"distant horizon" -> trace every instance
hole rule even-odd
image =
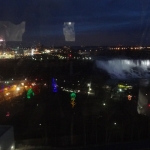
[[[64,46],[69,47],[150,47],[150,45],[66,45],[68,44],[64,45],[58,45],[52,44],[48,45],[40,42],[40,46],[41,45],[45,47],[66,47]],[[9,46],[9,44],[12,45],[10,44],[14,45],[13,44],[17,46],[18,46],[20,45],[16,45],[18,44],[16,43],[21,44],[20,46],[25,45],[27,45],[33,47],[35,47],[32,45],[36,44],[36,47],[38,43],[39,44],[38,42],[33,44],[29,43],[28,45],[28,43],[27,41],[5,41],[6,43],[6,48],[8,43]]]

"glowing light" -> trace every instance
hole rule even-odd
[[[37,84],[33,83],[32,82],[32,86],[35,86]]]
[[[54,92],[58,92],[56,80],[53,78],[52,79],[52,91]]]
[[[33,57],[34,51],[34,49],[31,50],[31,54]]]
[[[120,92],[122,92],[122,89],[119,89]]]
[[[76,97],[76,95],[73,91],[70,95],[70,97],[75,99]]]
[[[92,85],[89,83],[86,85],[89,87]]]
[[[27,98],[30,99],[32,95],[33,97],[34,95],[34,93],[32,89],[30,88],[27,92]]]
[[[10,115],[9,111],[8,113],[7,111],[6,117],[9,117]]]
[[[18,87],[15,89],[18,91],[21,89]]]
[[[6,93],[6,97],[7,96],[11,93]]]
[[[128,95],[128,99],[129,101],[132,100],[132,96],[130,95]]]
[[[74,108],[75,104],[76,105],[75,101],[71,101],[72,108]]]

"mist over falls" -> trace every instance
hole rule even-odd
[[[97,68],[104,70],[109,74],[111,78],[118,79],[122,79],[139,78],[149,78],[150,76],[150,60],[146,59],[146,60],[133,59],[129,59],[113,58],[115,59],[111,58],[113,59],[106,59],[96,60],[96,64]]]

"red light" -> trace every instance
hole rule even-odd
[[[10,115],[10,113],[8,111],[6,115],[8,118]]]
[[[150,107],[150,104],[147,105]]]
[[[70,54],[69,56],[71,57],[73,55]]]

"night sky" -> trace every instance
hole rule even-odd
[[[34,41],[41,41],[42,44],[47,45],[86,45],[114,46],[123,45],[125,46],[130,45],[150,45],[150,0],[5,0],[1,0],[0,9],[0,21],[10,21],[13,23],[18,24],[22,22],[22,21],[26,21],[26,27],[25,32],[23,36],[23,41],[31,43]],[[64,37],[63,30],[63,26],[64,22],[74,22],[75,41],[66,42]]]

